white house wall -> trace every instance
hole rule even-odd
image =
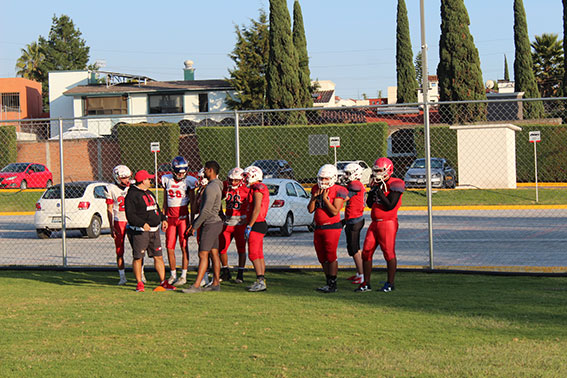
[[[144,115],[148,114],[149,109],[148,104],[148,98],[147,94],[130,94],[128,100],[128,115]]]
[[[55,119],[58,118],[75,118],[76,108],[73,97],[65,96],[62,94],[66,91],[78,85],[87,85],[89,75],[88,71],[58,71],[54,72],[49,72],[48,76],[49,84],[50,117]],[[50,135],[53,136],[59,135],[58,123],[52,121],[50,129]],[[73,124],[68,124],[69,129]]]

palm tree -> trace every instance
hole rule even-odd
[[[22,54],[20,58],[18,58],[16,65],[17,70],[17,75],[31,80],[42,81],[42,76],[41,65],[45,57],[40,48],[37,42],[33,42],[26,45],[26,49],[21,49]]]
[[[531,43],[532,51],[533,68],[537,84],[542,97],[547,97],[558,96],[560,93],[561,83],[564,71],[563,45],[563,41],[559,39],[557,34],[549,34],[545,33],[539,36],[535,35],[535,41]]]

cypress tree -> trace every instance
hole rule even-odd
[[[404,0],[398,0],[397,12],[396,49],[397,88],[397,103],[413,103],[417,102],[417,84],[415,76],[415,68],[412,61],[413,57],[411,42],[410,37],[409,24],[406,5]]]
[[[270,0],[269,31],[269,55],[266,79],[267,81],[267,104],[269,109],[285,109],[296,108],[298,105],[298,100],[301,96],[298,70],[299,65],[297,55],[293,43],[291,32],[291,21],[287,6],[286,0]],[[285,122],[295,122],[296,118],[290,117],[290,113],[278,113],[274,117],[274,122],[278,123]]]
[[[563,6],[563,32],[564,36],[563,40],[564,60],[567,53],[567,0],[562,0]],[[564,61],[564,65],[565,71],[564,69],[563,86],[563,96],[567,96],[567,63],[566,65]]]
[[[441,33],[439,47],[440,61],[437,68],[439,83],[440,101],[486,100],[486,95],[481,72],[479,55],[469,28],[470,23],[468,14],[463,0],[441,0]],[[458,104],[441,106],[440,112],[445,122],[450,124],[486,120],[486,103],[476,103],[474,104]]]
[[[510,78],[508,66],[507,59],[506,55],[504,55],[504,80],[509,81],[510,81]]]
[[[293,38],[293,43],[298,57],[299,67],[298,74],[299,78],[301,95],[297,102],[299,107],[303,107],[305,108],[313,106],[312,89],[311,84],[309,64],[309,59],[307,49],[307,44],[304,30],[304,26],[301,8],[298,0],[295,0],[293,11],[293,30],[292,34]]]
[[[514,70],[515,92],[524,92],[524,98],[540,98],[540,94],[537,86],[533,69],[533,64],[530,43],[528,33],[526,16],[522,0],[514,0],[514,33],[515,53]],[[544,113],[543,104],[539,101],[523,103],[524,113],[524,118],[534,119],[543,117]]]

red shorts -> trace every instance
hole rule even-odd
[[[178,237],[180,247],[182,251],[184,250],[186,241],[184,234],[187,228],[187,218],[182,219],[175,217],[168,217],[168,226],[165,233],[166,239],[166,249],[175,249],[176,240]]]
[[[371,261],[377,245],[379,244],[384,257],[387,262],[396,257],[395,250],[395,245],[396,235],[398,228],[398,222],[397,218],[392,220],[380,221],[373,221],[368,229],[363,246],[362,257],[363,261]]]
[[[333,262],[337,261],[337,250],[340,237],[342,231],[342,227],[337,229],[316,229],[314,232],[314,244],[318,259],[321,264],[328,262]]]
[[[245,253],[246,241],[244,235],[246,224],[233,226],[224,225],[223,231],[219,238],[219,249],[221,254],[226,254],[229,246],[234,237],[238,253],[241,254]]]
[[[255,231],[251,231],[249,235],[248,242],[248,246],[249,260],[252,261],[259,259],[264,259],[263,248],[263,241],[265,234]]]
[[[114,224],[115,237],[114,239],[116,250],[117,257],[118,256],[123,256],[125,251],[125,242],[126,230],[127,222],[123,222],[117,221],[115,219]]]

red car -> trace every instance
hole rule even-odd
[[[10,163],[1,170],[0,171],[0,188],[18,188],[22,189],[33,188],[47,188],[53,184],[52,174],[45,165],[36,163]]]

